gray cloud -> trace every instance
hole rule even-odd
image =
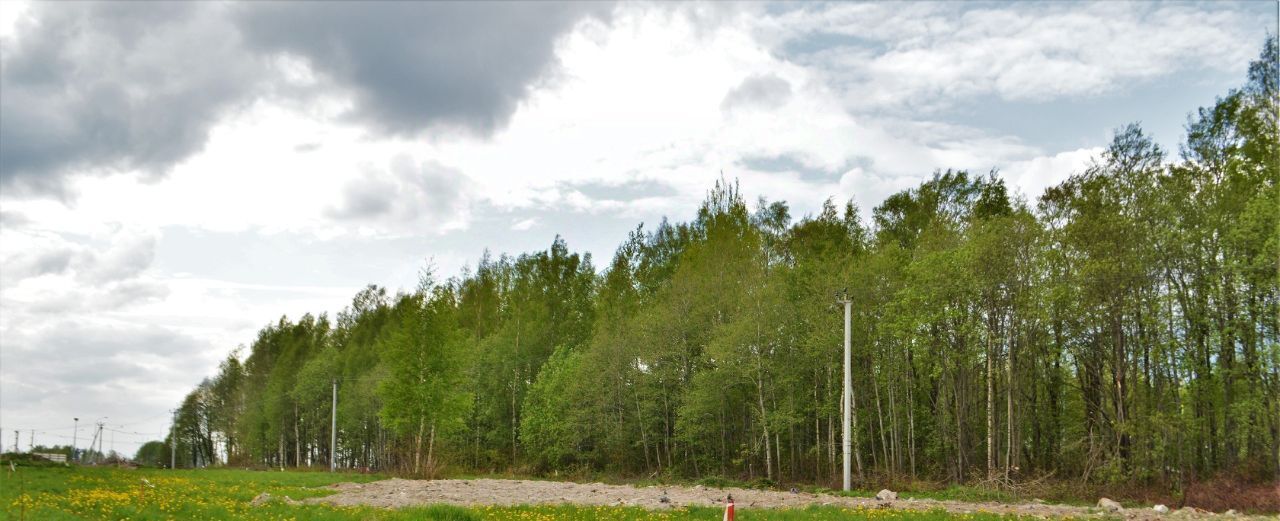
[[[170,294],[169,286],[162,282],[135,279],[104,284],[100,287],[44,291],[37,299],[21,300],[6,298],[0,299],[0,303],[9,310],[10,314],[23,320],[41,321],[64,316],[101,310],[120,311],[138,304],[161,301]]]
[[[381,131],[407,135],[435,125],[458,127],[484,135],[505,124],[531,83],[542,76],[553,59],[555,39],[586,14],[607,15],[607,5],[592,3],[492,2],[386,2],[372,3],[336,2],[316,3],[274,2],[242,6],[237,17],[249,43],[255,50],[286,53],[306,59],[312,69],[354,94],[356,104],[350,116]]]
[[[786,103],[792,95],[792,88],[790,83],[784,79],[772,74],[754,75],[743,80],[741,84],[727,93],[721,104],[722,110],[729,110],[739,107],[746,107],[766,109],[776,108]]]
[[[29,224],[33,221],[21,212],[5,210],[0,210],[0,224],[7,228],[20,228]]]
[[[309,95],[336,91],[353,97],[354,105],[347,117],[380,133],[403,135],[441,126],[486,135],[505,124],[531,84],[547,76],[557,38],[586,15],[607,16],[612,6],[593,3],[253,3],[249,4],[112,2],[99,4],[34,3],[29,13],[36,22],[19,26],[16,36],[0,42],[0,187],[22,193],[65,194],[61,183],[67,173],[139,170],[155,176],[204,147],[210,128],[226,113],[262,97],[283,96],[306,101]],[[286,80],[275,58],[282,56],[304,59],[319,81],[312,90],[304,92]]]
[[[77,252],[72,247],[60,246],[51,249],[34,251],[18,256],[13,261],[11,265],[14,272],[12,276],[17,279],[39,276],[49,274],[59,274],[65,272],[69,267]]]
[[[130,423],[129,431],[157,432],[157,438],[163,437],[164,418],[141,424],[139,420],[154,418],[212,370],[214,357],[223,355],[225,350],[193,336],[170,329],[152,325],[143,326],[94,322],[78,318],[53,322],[33,331],[6,331],[4,348],[0,353],[4,370],[0,383],[0,406],[5,412],[6,425],[13,428],[72,427],[72,417],[80,417],[80,441],[85,444],[88,423],[93,419],[108,416],[110,424]],[[114,440],[117,450],[132,452],[142,440],[122,436]],[[70,442],[37,432],[37,443]],[[59,430],[56,434],[70,436],[72,432]]]
[[[149,267],[154,260],[156,245],[156,237],[149,235],[137,235],[123,234],[112,239],[112,245],[104,251],[91,254],[79,264],[78,276],[96,285],[133,278]]]
[[[154,263],[157,241],[156,235],[117,230],[105,243],[83,244],[77,236],[60,234],[27,235],[19,232],[9,236],[9,240],[18,240],[24,246],[7,251],[0,258],[0,287],[7,289],[18,288],[25,279],[47,275],[61,278],[64,284],[27,294],[18,301],[7,297],[0,303],[12,313],[25,313],[60,316],[89,309],[105,309],[118,310],[134,304],[163,298],[170,291],[166,285],[146,278],[142,275]]]
[[[168,286],[162,283],[142,280],[128,280],[111,285],[95,299],[94,306],[103,309],[117,310],[143,302],[150,302],[161,301],[170,294]]]
[[[30,13],[39,22],[21,27],[16,39],[7,39],[0,48],[0,183],[6,188],[20,191],[61,192],[61,177],[71,170],[101,170],[140,169],[157,175],[203,146],[210,126],[227,109],[244,98],[259,83],[265,70],[261,61],[243,53],[236,32],[215,4],[114,2],[98,4],[34,3]]]
[[[397,156],[391,160],[387,170],[368,170],[363,178],[350,183],[345,187],[342,204],[325,212],[332,219],[360,223],[379,223],[393,228],[401,226],[438,231],[463,226],[470,211],[470,200],[466,178],[459,172],[434,162],[415,163],[408,156]]]
[[[630,180],[594,180],[579,182],[558,183],[558,187],[563,190],[580,192],[587,197],[593,200],[616,200],[623,201],[649,197],[665,197],[677,195],[678,191],[675,187],[657,180],[647,179],[634,179]]]
[[[5,349],[5,374],[17,381],[44,386],[64,386],[77,387],[101,385],[120,380],[146,381],[155,377],[147,362],[158,362],[172,369],[189,370],[203,370],[207,362],[194,355],[210,348],[207,344],[191,336],[158,326],[110,325],[66,320],[28,334],[16,335]]]

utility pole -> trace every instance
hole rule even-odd
[[[97,431],[98,430],[94,429],[94,436],[91,440],[87,449],[87,452],[90,457],[89,459],[91,464],[96,463],[96,457],[95,448],[97,440]]]
[[[73,450],[71,456],[72,460],[78,462],[77,453],[77,445],[76,443],[78,431],[78,416],[77,418],[73,418],[74,422],[73,427]]]
[[[34,450],[34,430],[33,428],[30,432],[29,447],[29,452],[33,452]]]
[[[19,451],[19,445],[18,447],[19,439],[19,430],[15,429],[14,432],[14,453],[18,453]]]
[[[98,453],[103,459],[104,463],[106,455],[103,451],[103,444],[105,437],[103,431],[104,426],[104,422],[100,421],[98,423],[98,436],[97,434],[98,442]]]
[[[176,469],[176,409],[171,410],[172,415],[170,439],[171,451],[171,462],[170,469]]]
[[[90,443],[89,449],[93,464],[99,463],[100,458],[104,456],[102,452],[102,446],[103,424],[101,420],[96,422],[97,429]]]
[[[851,301],[846,290],[837,293],[837,300],[844,305],[844,318],[843,387],[842,399],[843,455],[843,491],[851,491],[851,456],[852,448],[851,437],[850,400],[852,395],[851,372]]]
[[[337,382],[336,378],[332,380],[332,400],[331,423],[330,467],[331,472],[336,472],[336,421],[337,399]]]

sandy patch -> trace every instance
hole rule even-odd
[[[338,505],[362,505],[390,508],[436,504],[448,504],[460,506],[546,504],[633,506],[655,509],[677,508],[691,505],[698,506],[723,507],[728,496],[732,495],[737,509],[764,508],[802,508],[814,505],[915,510],[943,509],[955,513],[987,512],[1047,517],[1117,516],[1095,508],[1035,503],[1016,504],[904,499],[881,501],[871,498],[856,498],[817,494],[731,488],[635,486],[526,480],[481,479],[463,480],[419,480],[390,479],[368,483],[339,483],[328,487],[337,491],[335,495],[309,499],[304,502]],[[1118,516],[1138,520],[1211,518],[1244,519],[1248,516],[1231,516],[1188,510],[1160,514],[1148,508],[1124,509]]]

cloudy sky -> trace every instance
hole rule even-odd
[[[864,211],[940,168],[996,169],[1028,199],[1083,167],[1121,124],[1139,120],[1168,150],[1176,151],[1187,114],[1244,81],[1247,64],[1276,25],[1276,3],[1036,3],[748,4],[419,4],[189,3],[35,4],[6,1],[0,5],[0,435],[7,449],[17,428],[24,451],[34,428],[36,443],[70,443],[72,418],[81,417],[80,446],[89,434],[85,424],[106,416],[116,449],[127,453],[166,430],[168,411],[233,348],[251,341],[257,328],[282,316],[337,311],[366,283],[409,289],[429,259],[444,276],[458,273],[485,250],[519,252],[545,248],[557,233],[604,265],[628,230],[662,219],[688,220],[715,178],[737,178],[750,199],[787,200],[797,216],[815,211],[826,197],[855,200]]]

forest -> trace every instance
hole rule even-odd
[[[783,201],[745,201],[737,182],[723,179],[708,191],[693,221],[636,226],[602,267],[558,236],[545,251],[483,256],[461,275],[443,279],[425,267],[416,291],[396,294],[369,285],[335,316],[309,314],[269,324],[184,398],[165,448],[176,442],[180,467],[217,465],[340,468],[434,477],[444,471],[538,475],[703,477],[830,485],[840,481],[843,315],[835,293],[845,291],[852,302],[854,476],[861,482],[885,477],[1014,482],[1049,476],[1093,482],[1178,483],[1226,473],[1252,480],[1280,479],[1280,161],[1278,146],[1277,40],[1269,37],[1243,86],[1190,113],[1178,151],[1163,150],[1138,124],[1123,125],[1094,162],[1031,201],[1009,190],[999,174],[940,169],[920,185],[889,196],[863,219],[856,205],[829,199],[818,213],[796,217]],[[336,446],[331,446],[331,407],[336,383]]]

